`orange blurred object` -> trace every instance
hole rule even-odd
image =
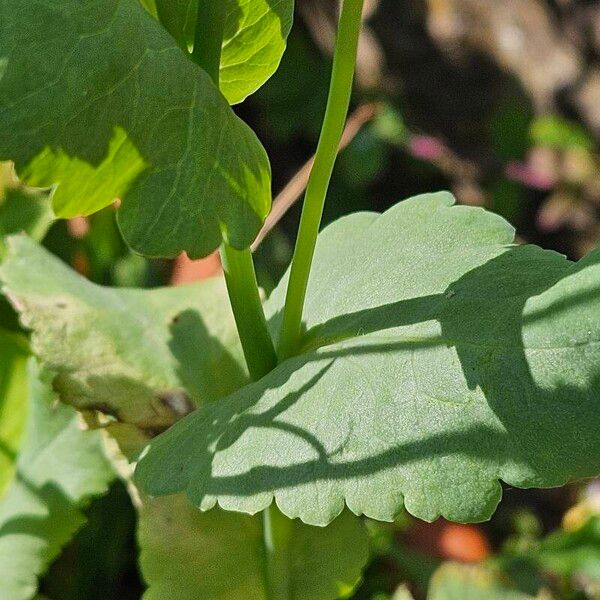
[[[89,220],[85,217],[81,216],[67,220],[67,226],[68,230],[71,236],[76,239],[82,239],[89,233],[90,227]]]
[[[412,548],[441,559],[465,562],[478,562],[488,557],[491,553],[491,547],[481,527],[476,525],[464,524],[457,524],[440,519],[433,523],[428,523],[417,521],[412,525],[407,533],[407,542]]]
[[[85,252],[81,250],[79,250],[74,253],[71,262],[74,270],[81,275],[85,277],[89,277],[90,273],[90,264],[89,259]]]
[[[218,251],[203,259],[197,260],[192,260],[184,253],[179,256],[175,261],[171,281],[172,285],[181,285],[195,282],[219,275],[222,271],[220,259]]]

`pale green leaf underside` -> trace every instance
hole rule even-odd
[[[37,588],[37,577],[43,573],[62,548],[83,524],[85,520],[81,510],[91,498],[105,492],[114,477],[114,473],[103,453],[100,434],[82,431],[76,413],[72,408],[57,404],[47,382],[38,379],[38,369],[30,362],[28,406],[21,407],[27,414],[27,424],[16,465],[16,472],[5,494],[0,500],[0,597],[12,600],[28,600],[35,595]]]
[[[140,520],[138,537],[141,549],[140,563],[143,575],[150,587],[143,600],[163,600],[168,597],[183,600],[267,600],[264,583],[265,568],[261,518],[215,510],[204,514],[190,504],[184,496],[179,495],[166,498],[145,499],[140,509]],[[277,554],[279,582],[288,593],[284,596],[290,600],[332,600],[353,589],[360,577],[368,556],[367,538],[362,524],[352,515],[345,513],[327,528],[317,528],[283,519],[282,526],[288,528],[289,544]]]
[[[286,361],[265,378],[184,419],[153,441],[137,469],[137,482],[152,496],[186,491],[193,504],[208,510],[217,502],[226,509],[256,514],[275,500],[284,514],[314,524],[327,524],[347,505],[354,513],[391,521],[403,503],[417,517],[430,521],[441,515],[456,522],[489,519],[501,496],[500,479],[516,487],[557,486],[571,479],[600,473],[600,251],[575,264],[537,247],[513,247],[513,230],[504,220],[480,209],[454,206],[450,194],[431,194],[403,202],[384,214],[361,213],[339,220],[320,235],[307,300],[305,354]],[[284,281],[267,304],[275,332],[284,294]]]
[[[0,271],[5,293],[20,313],[23,324],[32,330],[31,348],[45,366],[56,374],[53,384],[63,401],[81,410],[97,410],[150,435],[165,428],[203,402],[210,402],[235,390],[247,382],[242,354],[225,287],[221,279],[213,279],[197,285],[149,290],[111,289],[92,284],[26,236],[15,236],[8,239],[9,254]]]
[[[230,103],[234,104],[242,101],[264,84],[277,69],[286,46],[286,42],[293,20],[293,0],[223,0],[227,4],[226,21],[221,58],[220,79],[220,89]],[[190,48],[193,43],[197,12],[198,0],[155,0],[156,8],[159,18],[168,31],[173,35],[184,49]]]
[[[151,256],[173,256],[185,249],[193,257],[207,255],[226,238],[238,249],[250,245],[270,208],[270,170],[266,153],[252,131],[232,111],[209,77],[180,50],[175,42],[140,4],[133,0],[57,0],[49,3],[38,0],[0,0],[0,131],[0,158],[14,160],[24,182],[40,187],[58,184],[53,195],[53,209],[61,218],[92,213],[122,198],[119,221],[124,237],[135,250]]]

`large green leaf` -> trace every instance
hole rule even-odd
[[[92,497],[104,493],[115,475],[103,452],[100,434],[82,431],[77,415],[72,408],[57,404],[46,379],[39,379],[36,366],[30,362],[28,406],[21,407],[27,414],[27,424],[16,465],[16,471],[8,489],[0,501],[0,597],[12,600],[26,600],[34,596],[37,588],[37,577],[42,574],[64,545],[86,521],[81,511]]]
[[[34,352],[46,366],[56,373],[53,385],[63,401],[81,410],[95,410],[115,418],[117,422],[135,426],[141,433],[151,435],[165,428],[203,402],[214,400],[242,386],[247,380],[240,346],[222,279],[213,279],[197,285],[150,290],[111,289],[92,284],[26,236],[14,236],[8,240],[9,254],[0,271],[5,293],[20,313],[24,325],[33,330],[31,345]]]
[[[259,518],[222,511],[217,509],[205,514],[193,507],[183,495],[165,498],[145,499],[140,509],[139,541],[141,550],[141,568],[149,587],[144,600],[162,600],[166,598],[214,600],[267,600],[265,589],[265,567],[261,522]],[[348,593],[356,586],[368,556],[367,538],[362,525],[353,515],[345,513],[327,528],[315,528],[278,516],[279,526],[286,528],[287,539],[275,557],[279,583],[286,592],[285,597],[291,600],[332,600]]]
[[[226,4],[226,23],[221,58],[220,81],[220,89],[230,103],[238,103],[257,90],[277,69],[286,46],[286,40],[292,25],[294,0],[224,0]],[[156,9],[161,22],[185,50],[192,46],[196,22],[198,0],[155,0]]]
[[[558,486],[573,478],[600,473],[600,250],[575,264],[554,253],[530,246],[512,246],[513,230],[503,219],[477,208],[454,207],[450,194],[432,194],[404,201],[384,214],[361,213],[339,220],[320,235],[308,292],[303,353],[283,363],[264,379],[246,387],[213,406],[190,415],[154,441],[138,466],[137,481],[152,496],[186,491],[192,502],[206,510],[217,502],[226,509],[256,513],[275,500],[285,515],[313,524],[327,524],[347,505],[354,513],[391,521],[403,503],[417,517],[430,521],[441,515],[456,521],[478,521],[490,518],[501,496],[500,479],[515,487]],[[285,286],[284,280],[267,305],[276,329]]]
[[[153,17],[136,0],[0,0],[0,131],[0,158],[14,160],[23,182],[40,187],[57,185],[53,195],[53,209],[61,218],[93,213],[119,198],[123,201],[118,220],[127,243],[139,252],[154,256],[174,256],[184,249],[193,257],[207,255],[225,238],[238,249],[250,245],[270,207],[270,171],[266,153],[252,131],[233,112],[206,73],[190,61]]]
[[[64,400],[83,410],[93,409],[116,418],[107,428],[130,459],[135,457],[152,436],[198,404],[213,401],[247,382],[243,358],[222,282],[218,279],[187,287],[148,291],[112,290],[89,283],[24,235],[9,238],[9,256],[1,270],[6,292],[21,312],[24,324],[33,328],[32,347],[42,360],[57,373],[53,384]],[[141,568],[149,587],[147,598],[163,598],[170,594],[179,598],[264,598],[260,519],[215,510],[205,515],[189,504],[183,495],[160,499],[144,498],[140,507]],[[291,598],[325,600],[352,590],[367,559],[366,536],[359,521],[347,513],[327,529],[314,528],[280,517],[280,529],[291,528],[292,533],[277,556],[279,573],[289,586]]]

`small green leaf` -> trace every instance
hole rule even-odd
[[[27,362],[29,355],[26,339],[21,335],[0,329],[0,498],[14,475],[15,461],[21,442],[27,416],[28,385],[27,370]]]
[[[212,401],[242,386],[247,381],[242,354],[223,282],[217,278],[198,285],[150,290],[109,289],[92,284],[26,236],[14,236],[8,240],[9,254],[0,271],[5,293],[19,312],[24,325],[33,330],[31,345],[33,351],[45,365],[56,374],[53,385],[63,401],[81,410],[96,410],[150,435],[167,427],[201,403]]]
[[[293,0],[229,0],[229,5],[221,61],[220,88],[231,104],[240,102],[256,90],[276,71],[286,46],[286,40],[292,25],[294,4]]]
[[[231,104],[239,103],[259,88],[277,69],[286,46],[286,40],[292,25],[294,0],[224,0],[227,5],[225,30],[221,58],[220,89]],[[165,27],[185,50],[193,46],[198,0],[156,0],[156,7],[159,18]]]
[[[264,585],[265,566],[261,522],[259,518],[225,512],[217,509],[205,514],[192,507],[184,496],[179,495],[166,498],[144,499],[140,508],[140,520],[138,538],[141,551],[141,569],[149,588],[143,600],[162,600],[166,598],[216,600],[234,599],[255,600],[267,600]],[[368,557],[368,547],[364,528],[354,516],[346,513],[325,529],[311,527],[298,522],[285,521],[289,529],[289,542],[277,557],[280,562],[280,583],[286,587],[285,597],[291,600],[331,600],[355,588]]]
[[[590,518],[588,522],[577,531],[560,531],[551,535],[543,541],[539,553],[539,561],[544,570],[555,572],[567,577],[588,578],[600,587],[600,514]]]
[[[391,521],[404,503],[411,514],[428,521],[441,515],[452,521],[481,521],[490,517],[501,497],[500,479],[517,488],[560,486],[570,479],[600,473],[600,251],[593,252],[575,265],[559,255],[531,246],[513,247],[513,230],[504,220],[479,208],[454,207],[450,194],[432,194],[404,201],[384,214],[361,213],[339,220],[320,235],[306,303],[303,354],[284,362],[260,382],[245,387],[217,404],[195,412],[155,439],[137,469],[137,481],[146,492],[157,495],[186,491],[192,502],[206,511],[217,502],[225,509],[254,513],[265,509],[275,497],[283,514],[313,524],[327,524],[347,505],[354,513]],[[267,303],[276,332],[285,289],[284,280]]]
[[[600,589],[600,513],[592,516],[578,528],[573,530],[567,530],[561,529],[553,532],[536,545],[523,552],[521,557],[518,552],[510,553],[504,557],[500,556],[500,564],[506,559],[509,566],[512,560],[517,561],[521,558],[538,567],[541,572],[580,582],[588,582]]]
[[[534,144],[548,147],[558,150],[580,149],[588,151],[592,151],[595,145],[594,139],[580,124],[555,115],[540,116],[532,123],[530,134],[531,139]]]
[[[64,546],[85,521],[81,511],[91,498],[105,492],[115,475],[103,452],[100,434],[82,431],[77,415],[72,408],[57,404],[48,384],[47,377],[40,379],[35,364],[30,361],[28,405],[20,408],[28,414],[26,429],[16,464],[16,471],[8,489],[0,501],[0,597],[12,600],[28,600],[35,595],[37,588],[37,577],[42,574]]]
[[[0,63],[3,67],[0,82],[0,158],[15,161],[18,172],[26,184],[43,187],[56,185],[52,204],[57,215],[64,218],[94,212],[122,198],[119,221],[125,239],[134,250],[147,255],[171,257],[185,249],[192,257],[206,256],[226,238],[235,248],[249,247],[270,208],[270,169],[266,153],[253,132],[233,112],[206,73],[189,60],[172,39],[140,4],[131,0],[57,0],[48,4],[21,0],[0,0]]]
[[[429,591],[427,596],[428,600],[534,600],[534,597],[526,594],[513,587],[508,577],[496,571],[486,567],[474,565],[466,565],[455,563],[446,563],[439,568],[432,578]]]
[[[12,165],[8,163],[0,163],[0,261],[4,258],[5,251],[4,238],[13,233],[26,232],[36,240],[40,240],[44,237],[54,218],[50,205],[50,198],[51,194],[49,190],[30,188],[21,184],[14,175]]]

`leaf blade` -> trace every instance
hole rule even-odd
[[[286,40],[292,25],[293,15],[293,0],[227,0],[226,18],[220,69],[220,89],[231,105],[241,102],[263,85],[277,69],[286,46]],[[157,0],[156,5],[159,18],[163,25],[186,51],[193,44],[197,9],[197,0]]]
[[[93,212],[111,204],[117,196],[123,201],[118,219],[125,239],[133,249],[150,256],[173,257],[185,249],[193,258],[208,255],[226,238],[235,248],[245,248],[252,242],[270,208],[270,169],[267,156],[256,136],[233,112],[205,73],[191,62],[140,4],[123,0],[79,1],[63,0],[50,4],[3,0],[0,53],[4,66],[0,87],[0,125],[5,133],[0,144],[0,156],[13,160],[26,183],[43,187],[57,184],[53,198],[54,209],[62,218]],[[43,62],[39,60],[39,47],[45,47]]]
[[[93,497],[105,493],[115,474],[104,455],[100,434],[81,431],[75,410],[65,406],[53,406],[54,396],[46,380],[38,378],[38,369],[31,360],[29,369],[30,381],[29,415],[25,434],[16,465],[16,474],[0,503],[0,592],[4,597],[16,600],[29,600],[37,591],[37,577],[43,573],[62,548],[85,522],[82,510]]]
[[[31,350],[56,375],[53,384],[64,402],[84,411],[98,411],[150,435],[165,428],[198,405],[215,400],[247,382],[241,348],[223,282],[219,277],[196,285],[151,290],[111,289],[92,284],[25,235],[8,238],[9,255],[0,269],[5,294],[20,313],[23,324],[32,331]]]
[[[264,585],[264,560],[261,522],[259,518],[216,510],[203,514],[193,507],[183,495],[166,498],[142,500],[138,537],[141,550],[141,568],[149,587],[144,600],[156,600],[170,596],[192,600],[199,597],[209,600],[229,598],[246,598],[250,600],[265,600],[267,596]],[[289,600],[329,600],[353,589],[359,580],[368,557],[368,545],[363,525],[354,517],[346,513],[326,529],[310,527],[296,521],[284,525],[291,528],[289,542],[276,558],[281,564],[282,583],[286,588]]]
[[[262,381],[248,386],[216,405],[189,416],[151,444],[136,473],[140,486],[155,495],[185,490],[193,503],[206,510],[217,502],[225,509],[253,513],[268,507],[274,496],[284,515],[325,526],[347,505],[354,513],[391,521],[402,505],[419,518],[432,521],[440,515],[454,521],[481,521],[490,517],[501,497],[500,479],[516,487],[554,487],[576,477],[594,476],[600,469],[598,440],[600,383],[597,367],[600,350],[600,251],[575,264],[540,248],[512,246],[513,230],[503,220],[478,209],[453,207],[450,195],[426,195],[402,203],[383,215],[361,214],[342,219],[320,235],[306,306],[307,352],[284,363]],[[276,329],[285,281],[267,305]],[[350,263],[374,265],[375,273],[353,270]]]

